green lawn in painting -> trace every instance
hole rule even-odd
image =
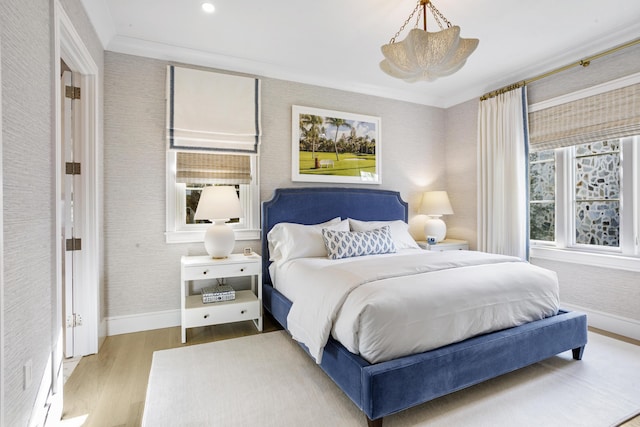
[[[363,154],[343,153],[339,154],[337,161],[335,152],[315,152],[315,158],[312,158],[312,152],[308,151],[300,151],[299,156],[299,174],[347,176],[360,176],[362,171],[376,174],[376,156],[371,154]]]

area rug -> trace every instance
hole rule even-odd
[[[366,426],[365,416],[310,358],[285,331],[277,331],[263,334],[155,352],[150,373],[142,424],[147,427],[170,426],[305,426]],[[463,426],[560,426],[599,427],[615,425],[640,410],[640,347],[590,332],[589,339],[582,361],[574,361],[569,351],[533,365],[384,418],[383,427],[434,426],[438,427]]]

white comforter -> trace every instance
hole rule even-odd
[[[360,355],[371,364],[429,350],[480,334],[515,326],[556,314],[559,308],[558,281],[554,272],[531,265],[516,258],[479,252],[457,251],[434,252],[418,250],[411,250],[393,255],[377,255],[335,261],[322,258],[304,258],[292,260],[280,265],[273,271],[277,288],[293,301],[287,320],[293,338],[305,344],[319,364],[330,333],[350,351]]]

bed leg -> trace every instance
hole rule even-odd
[[[374,420],[371,420],[367,415],[367,423],[368,427],[382,427],[383,423],[383,419],[382,417]]]
[[[573,359],[577,360],[581,360],[582,358],[585,347],[586,346],[582,346],[582,347],[572,349],[573,357]]]

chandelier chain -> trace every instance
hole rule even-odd
[[[450,21],[448,21],[446,17],[434,6],[432,2],[428,2],[427,6],[428,6],[432,13],[441,30],[445,30],[440,20],[441,19],[446,23],[447,27],[448,28],[452,27],[452,25]]]
[[[431,1],[418,0],[416,6],[409,16],[401,26],[400,28],[390,40],[389,44],[395,43],[396,39],[409,23],[415,14],[422,8],[429,8],[436,22],[441,30],[445,30],[442,22],[446,23],[447,28],[453,27],[452,26],[451,22],[435,7]],[[419,14],[416,18],[415,28],[419,27],[420,16]]]
[[[400,28],[391,39],[389,43],[389,44],[393,44],[398,36],[403,31],[406,26],[411,20],[412,18],[420,8],[421,4],[420,0],[418,0],[416,6],[410,15],[405,21]],[[416,23],[416,27],[418,25],[417,21]],[[418,15],[418,19],[419,21],[419,17]]]

